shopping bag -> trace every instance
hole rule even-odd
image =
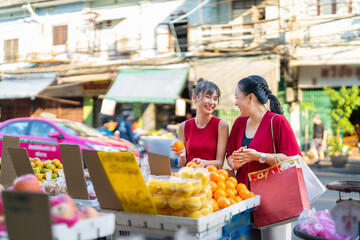
[[[293,160],[297,159],[299,162],[300,166],[302,169],[303,173],[309,201],[312,202],[314,201],[323,194],[326,190],[325,186],[324,186],[309,167],[299,155],[295,155],[297,156],[293,156],[288,160]]]
[[[260,195],[260,205],[253,211],[254,225],[256,228],[265,227],[270,227],[284,224],[296,220],[297,218],[304,209],[310,209],[310,205],[305,185],[302,169],[297,167],[292,167],[281,171],[281,163],[277,165],[278,167],[278,171],[269,174],[269,171],[263,171],[263,177],[256,180],[250,181],[250,185],[251,191],[257,195]]]

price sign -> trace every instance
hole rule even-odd
[[[118,152],[117,153],[111,152],[98,152],[99,159],[117,196],[120,200],[122,206],[125,211],[139,213],[158,214],[150,192],[146,185],[135,157],[134,153]]]

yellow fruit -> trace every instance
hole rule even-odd
[[[55,173],[52,174],[52,179],[54,179],[58,178],[58,175]]]
[[[40,169],[38,168],[33,168],[34,174],[40,174]]]
[[[208,200],[210,200],[213,196],[213,194],[211,188],[209,186],[205,186],[202,191],[203,192],[204,192]]]
[[[37,166],[43,167],[43,162],[39,160],[40,161],[36,161],[35,164]]]
[[[40,159],[36,157],[37,158],[33,158],[31,161],[35,163],[38,161],[42,161]]]
[[[205,194],[200,194],[199,196],[201,200],[201,205],[203,206],[207,204],[208,202],[208,200]]]
[[[170,195],[174,193],[175,191],[175,182],[163,181],[161,187],[162,192],[165,194]]]
[[[213,207],[211,203],[207,203],[207,204],[203,206],[200,210],[203,216],[207,215],[213,212]]]
[[[208,184],[210,180],[210,176],[208,171],[206,169],[202,168],[197,168],[199,169],[196,169],[194,173],[193,178],[200,179],[201,179],[203,185],[204,185]]]
[[[168,205],[166,196],[162,195],[155,195],[154,194],[153,199],[157,208],[164,208],[168,206],[166,205]]]
[[[203,216],[201,212],[199,211],[193,211],[189,212],[186,216],[186,217],[195,218],[199,218]]]
[[[161,182],[157,180],[153,179],[149,179],[147,185],[149,189],[152,194],[155,194],[161,191]]]
[[[171,208],[175,210],[179,210],[179,209],[183,208],[184,204],[185,198],[180,196],[172,196],[168,198],[168,204]]]
[[[56,169],[52,172],[58,175],[59,177],[59,171],[62,171],[62,169]]]
[[[181,178],[193,178],[193,172],[192,168],[188,167],[185,167],[181,168],[178,172],[178,176]]]
[[[34,162],[31,162],[31,167],[34,168],[36,167]]]
[[[34,167],[38,169],[39,169],[40,173],[43,173],[44,171],[43,167],[39,166]]]
[[[184,209],[181,209],[174,211],[169,214],[172,216],[185,217],[187,213],[188,212]]]
[[[63,164],[60,164],[58,167],[58,169],[63,169]]]
[[[50,160],[46,160],[43,165],[44,169],[45,168],[50,164],[53,162]]]
[[[42,178],[41,183],[43,183],[47,180],[45,179],[43,179]]]
[[[44,169],[44,173],[50,172],[50,175],[52,175],[52,173],[53,173],[51,169]]]
[[[51,164],[50,164],[45,168],[52,170],[53,172],[56,168],[55,165]]]
[[[194,188],[192,183],[190,182],[185,182],[181,183],[176,183],[176,192],[181,195],[184,196],[189,196],[194,192]]]
[[[35,174],[39,181],[41,181],[43,179],[44,175],[45,174],[37,173]]]
[[[52,162],[52,164],[56,166],[57,167],[59,167],[61,163],[59,159],[54,159]]]
[[[201,192],[201,191],[203,188],[202,182],[200,180],[196,180],[198,181],[193,182],[194,191],[193,193],[195,194]]]
[[[200,209],[202,204],[201,199],[200,197],[196,196],[190,196],[192,197],[187,197],[184,202],[184,206],[187,210],[191,211],[195,211]]]

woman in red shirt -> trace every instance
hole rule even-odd
[[[240,80],[235,90],[236,106],[241,110],[241,116],[237,118],[232,127],[227,147],[227,162],[232,169],[237,170],[237,181],[243,183],[250,189],[248,175],[251,172],[261,170],[267,168],[271,165],[275,165],[279,161],[286,160],[290,156],[301,154],[300,150],[293,131],[289,123],[283,115],[279,101],[271,92],[265,79],[257,75],[253,75]],[[263,239],[287,239],[289,232],[285,233],[290,226],[286,226],[287,230],[276,230],[277,237],[273,238],[269,237],[271,234],[262,232]],[[271,120],[273,117],[273,129],[276,154],[274,152],[272,135],[271,130]],[[270,109],[265,106],[270,104]],[[291,227],[290,229],[290,239],[291,237]],[[278,235],[283,233],[286,235]]]
[[[183,141],[185,146],[183,150],[175,153],[179,158],[179,166],[184,166],[191,161],[196,161],[200,166],[205,167],[211,165],[218,167],[222,167],[225,158],[229,127],[226,122],[212,115],[219,102],[220,94],[219,88],[213,83],[200,78],[195,86],[192,98],[196,106],[196,117],[183,122],[179,125],[178,134],[179,140]]]

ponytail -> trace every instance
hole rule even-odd
[[[283,113],[280,103],[278,99],[275,95],[271,94],[270,94],[269,98],[270,104],[270,111],[275,113],[283,115]]]

